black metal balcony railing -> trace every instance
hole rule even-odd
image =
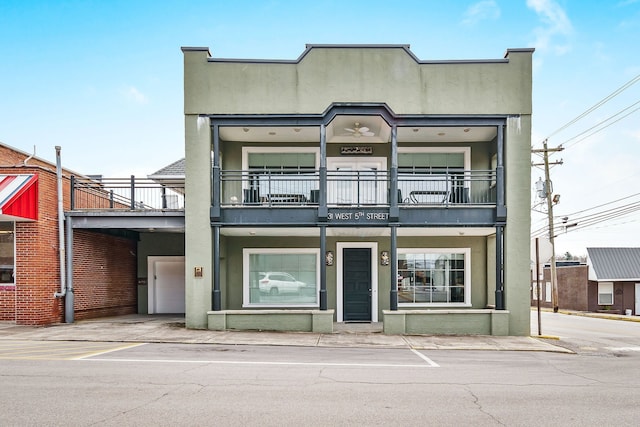
[[[397,183],[398,205],[406,207],[415,206],[486,205],[495,205],[496,201],[495,185],[496,181],[495,171],[483,170],[446,170],[431,169],[406,172],[399,172]],[[319,203],[320,180],[319,170],[291,173],[276,172],[264,169],[252,169],[250,170],[229,170],[221,171],[221,206],[290,206],[313,205]],[[388,171],[375,171],[328,171],[326,184],[327,206],[389,206],[391,181]]]
[[[169,184],[162,184],[146,178],[137,178],[133,176],[129,178],[80,178],[71,176],[71,210],[184,210],[184,182],[173,182]]]
[[[316,170],[280,173],[262,169],[221,171],[221,207],[315,206],[320,202],[320,173]],[[487,205],[496,205],[496,172],[487,170],[440,170],[432,169],[398,173],[397,186],[397,198],[399,207]],[[84,178],[72,177],[71,210],[183,210],[185,205],[184,182],[161,183],[145,178]],[[326,200],[328,206],[387,206],[391,205],[390,174],[386,171],[328,171],[326,180]]]

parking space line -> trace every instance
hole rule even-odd
[[[141,346],[147,343],[130,343],[128,344],[122,344],[117,347],[104,350],[99,350],[87,353],[71,359],[72,360],[83,360],[91,357],[103,355],[109,353],[123,350]]]
[[[150,359],[122,359],[116,358],[112,359],[94,358],[82,359],[88,361],[116,362],[139,363],[184,363],[207,364],[235,365],[278,366],[318,366],[349,367],[373,367],[396,368],[424,368],[437,367],[427,364],[393,364],[343,363],[321,362],[281,362],[251,361],[231,361],[209,360],[190,360]]]
[[[439,365],[423,354],[418,351],[414,349],[411,349],[412,352],[422,359],[432,367],[440,367]]]
[[[130,343],[126,344],[106,342],[87,342],[65,341],[4,341],[0,347],[0,360],[73,360],[98,355],[142,345],[142,343]]]
[[[336,367],[394,368],[436,368],[440,366],[427,357],[415,351],[426,364],[372,363],[323,362],[301,362],[285,361],[281,362],[257,361],[219,360],[196,360],[174,359],[151,359],[107,358],[87,358],[82,360],[89,361],[112,362],[135,363],[177,363],[200,364],[237,365],[268,366],[311,366]]]

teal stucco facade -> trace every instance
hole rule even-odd
[[[186,173],[185,242],[186,326],[193,329],[319,330],[330,333],[332,322],[384,322],[385,333],[529,335],[530,144],[531,140],[532,49],[509,49],[504,58],[485,60],[427,61],[416,58],[407,45],[309,45],[296,60],[238,60],[213,57],[207,48],[183,48]]]

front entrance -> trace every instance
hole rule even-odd
[[[349,243],[337,242],[337,253],[338,296],[337,306],[338,310],[337,321],[354,322],[377,322],[377,280],[377,270],[374,258],[377,251],[377,242],[357,242]]]
[[[367,248],[344,248],[343,253],[343,295],[344,321],[371,321],[371,298],[372,294],[371,271],[371,249]]]
[[[635,283],[635,310],[634,314],[637,316],[640,316],[640,283]]]

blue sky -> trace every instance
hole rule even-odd
[[[548,136],[550,148],[563,144],[567,149],[551,158],[564,163],[551,169],[555,193],[561,194],[561,201],[555,208],[556,223],[568,215],[568,225],[577,220],[579,225],[557,236],[557,253],[585,254],[587,246],[640,246],[640,211],[591,225],[585,217],[622,204],[640,203],[640,112],[634,112],[612,124],[614,115],[640,100],[640,82],[634,84],[582,119],[559,132],[562,127],[640,74],[640,0],[568,0],[394,1],[246,1],[79,1],[0,0],[0,142],[25,151],[54,162],[56,145],[62,146],[63,166],[82,173],[115,176],[145,176],[184,156],[181,46],[207,46],[215,57],[296,59],[308,43],[408,44],[419,59],[471,59],[502,58],[507,48],[534,47],[534,107],[532,144],[536,147]],[[607,127],[586,138],[570,139],[599,123]],[[532,230],[544,226],[546,216],[533,212]],[[543,171],[533,170],[534,182]]]

